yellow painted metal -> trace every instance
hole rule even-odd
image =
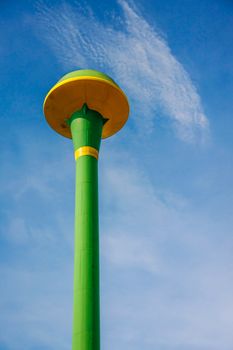
[[[45,99],[44,106],[44,112],[48,122],[52,128],[65,137],[71,138],[71,134],[70,129],[67,125],[66,120],[77,110],[81,109],[84,104],[86,103],[89,109],[95,110],[103,116],[107,120],[103,127],[102,138],[108,137],[114,134],[123,127],[128,118],[129,112],[129,106],[127,98],[123,91],[117,85],[110,81],[103,78],[91,76],[78,76],[72,78],[66,79],[59,82],[50,90]]]
[[[98,150],[92,147],[88,146],[84,146],[79,148],[75,151],[75,159],[76,161],[79,157],[84,156],[91,156],[97,159],[98,159]]]

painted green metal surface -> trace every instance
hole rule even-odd
[[[73,327],[72,350],[100,350],[100,344],[99,282],[99,240],[98,207],[98,160],[92,156],[86,155],[79,157],[76,161],[76,176],[75,231],[75,246],[74,269],[74,298],[73,321]],[[73,142],[75,150],[83,146],[90,146],[99,150],[104,119],[99,113],[89,110],[85,104],[80,111],[75,112],[69,121],[71,129]]]
[[[87,77],[93,77],[100,78],[104,80],[108,81],[114,84],[118,87],[118,86],[114,80],[112,78],[105,74],[101,72],[94,70],[86,69],[84,70],[79,70],[73,71],[63,76],[58,82],[64,81],[64,80],[72,78],[80,77],[84,76]]]

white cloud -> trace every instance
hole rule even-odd
[[[105,336],[112,345],[113,350],[120,348],[151,349],[158,348],[166,350],[173,349],[203,349],[207,350],[223,348],[230,349],[233,343],[232,330],[232,293],[233,289],[231,248],[228,241],[219,245],[221,229],[213,218],[201,214],[197,209],[193,208],[189,200],[174,196],[169,196],[166,202],[158,195],[145,174],[128,162],[127,152],[124,153],[125,160],[124,164],[115,161],[118,156],[108,150],[107,161],[109,166],[105,171],[101,189],[104,194],[104,199],[110,198],[111,211],[115,213],[108,218],[103,208],[102,239],[103,243],[101,249],[105,265],[110,271],[105,280],[106,294],[103,299],[108,301],[108,292],[111,296],[109,304],[104,303],[104,318],[110,322],[114,333],[107,333],[108,327],[105,323]]]
[[[226,233],[222,234],[223,224],[213,217],[201,216],[197,209],[190,206],[190,200],[169,192],[164,194],[152,185],[149,172],[139,161],[144,151],[139,154],[131,151],[118,143],[108,141],[108,146],[102,148],[100,179],[101,223],[100,227],[102,272],[101,270],[102,300],[102,326],[101,331],[103,348],[120,349],[152,349],[157,348],[165,350],[203,349],[208,350],[222,349],[227,350],[232,347],[232,262],[230,241],[223,244]],[[33,128],[27,143],[24,137],[17,139],[16,148],[21,150],[18,159],[23,169],[22,173],[17,175],[18,186],[11,186],[15,181],[15,175],[6,156],[1,167],[7,171],[9,186],[5,200],[9,199],[11,203],[10,213],[14,212],[10,226],[6,230],[2,227],[2,240],[10,234],[11,242],[18,243],[11,246],[10,263],[5,264],[1,261],[0,270],[4,287],[1,293],[1,310],[0,321],[2,332],[0,338],[10,349],[17,349],[18,344],[23,344],[23,349],[30,349],[32,344],[53,349],[59,346],[64,349],[71,343],[72,303],[72,275],[73,258],[71,248],[73,244],[73,200],[69,194],[75,189],[71,173],[71,165],[72,148],[70,143],[70,158],[65,150],[65,144],[59,146],[59,136],[56,143],[51,143],[50,152],[44,152],[45,137],[42,132],[36,140]],[[21,191],[15,195],[15,188],[23,186],[25,173],[34,179]],[[52,174],[51,189],[47,196],[44,193],[48,179]],[[63,154],[59,161],[51,161],[54,155]],[[34,160],[35,147],[40,150]],[[216,324],[216,319],[221,320],[221,325]],[[5,201],[1,207],[6,208]]]
[[[132,236],[125,232],[115,232],[114,234],[110,233],[106,234],[103,241],[104,243],[101,249],[104,255],[110,263],[116,266],[124,269],[129,268],[137,269],[146,271],[152,273],[156,273],[159,271],[158,262],[157,263],[154,249],[150,246],[149,242],[142,238]]]
[[[128,143],[121,148],[117,137],[116,142],[108,139],[108,149],[102,149],[100,185],[101,219],[100,232],[102,261],[101,282],[104,286],[102,296],[102,348],[121,349],[205,350],[231,349],[233,345],[232,332],[232,277],[231,234],[227,245],[222,243],[232,225],[224,226],[214,210],[209,217],[190,206],[190,200],[168,190],[158,192],[150,181],[153,176],[141,161],[147,150],[147,144],[132,150]],[[20,343],[26,349],[32,349],[32,343],[42,347],[67,349],[71,341],[72,303],[73,229],[74,181],[71,167],[72,147],[65,149],[65,143],[59,144],[59,136],[51,142],[42,131],[26,130],[14,146],[20,152],[9,169],[9,157],[4,157],[2,181],[7,178],[8,186],[2,188],[3,208],[14,214],[8,227],[2,227],[2,239],[8,238],[18,246],[12,244],[6,267],[2,261],[0,269],[3,285],[0,306],[1,340],[12,349],[18,349]],[[68,67],[82,66],[107,67],[128,92],[138,110],[152,116],[160,107],[174,120],[179,134],[186,139],[192,140],[196,129],[205,130],[206,120],[201,118],[202,110],[198,95],[183,68],[172,55],[166,43],[146,21],[136,14],[125,2],[121,2],[125,17],[126,33],[110,27],[104,27],[91,15],[78,14],[66,5],[62,10],[39,5],[46,33],[58,57]],[[180,176],[180,157],[175,168],[177,174],[172,173],[170,179],[174,176]],[[146,103],[138,104],[141,90],[144,94]],[[18,160],[21,171],[14,176]],[[95,33],[97,44],[88,34]],[[129,80],[124,79],[125,72],[130,76]],[[146,122],[154,124],[153,117]],[[155,161],[154,170],[159,170]],[[53,35],[49,37],[49,26]],[[159,107],[154,109],[154,101]],[[139,26],[145,29],[140,33]],[[190,174],[183,174],[191,179]],[[137,122],[142,123],[138,116]]]
[[[31,261],[29,266],[13,266],[1,264],[0,269],[2,285],[0,305],[1,309],[0,320],[1,327],[0,340],[4,344],[11,349],[18,349],[19,346],[25,349],[40,348],[54,348],[67,349],[71,343],[72,297],[72,267],[65,261],[62,266],[60,264],[52,268],[48,263],[46,269],[39,268]],[[34,262],[39,257],[36,254]]]
[[[161,115],[169,117],[179,137],[188,142],[200,141],[208,130],[208,121],[204,113],[199,95],[187,72],[173,54],[166,40],[141,16],[124,0],[119,0],[123,13],[123,18],[114,17],[112,24],[104,24],[94,17],[89,8],[85,13],[81,6],[72,6],[65,3],[57,7],[46,5],[42,2],[38,7],[38,22],[41,27],[40,35],[44,35],[50,46],[59,60],[68,71],[80,68],[94,68],[105,71],[111,74],[126,92],[130,99],[131,107],[131,116],[141,130],[150,131],[154,126],[154,122],[157,116]]]

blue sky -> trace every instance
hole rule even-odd
[[[42,109],[43,99],[48,91],[61,76],[70,71],[81,68],[98,69],[110,75],[125,91],[129,98],[131,108],[130,119],[121,132],[102,142],[99,166],[101,275],[101,336],[102,350],[155,350],[233,350],[233,244],[232,227],[233,187],[232,136],[233,48],[232,43],[233,3],[226,0],[112,1],[16,1],[12,0],[0,2],[0,115],[2,127],[0,161],[0,222],[0,350],[63,350],[71,348],[73,265],[74,167],[72,143],[51,130],[44,120]]]

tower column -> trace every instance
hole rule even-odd
[[[71,72],[62,77],[49,91],[44,102],[44,113],[47,121],[53,130],[62,135],[73,140],[76,165],[75,223],[74,276],[74,300],[73,325],[72,350],[100,350],[99,273],[99,234],[98,211],[98,155],[101,138],[107,138],[118,132],[127,121],[129,113],[129,104],[126,96],[117,83],[107,75],[95,70],[84,69]]]
[[[72,350],[100,350],[100,344],[99,285],[99,234],[98,211],[98,156],[104,120],[99,113],[88,109],[87,105],[84,105],[81,110],[74,113],[69,120],[74,147],[74,151],[76,162],[76,183],[75,206],[75,241],[74,264],[74,298],[73,321],[73,327]]]

